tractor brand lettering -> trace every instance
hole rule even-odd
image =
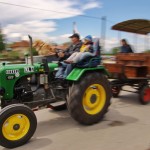
[[[11,80],[15,79],[15,76],[7,76],[6,78],[7,80]]]
[[[39,69],[39,72],[44,72],[44,69]]]
[[[19,73],[19,70],[6,70],[6,74],[14,74]]]
[[[24,70],[25,73],[29,73],[34,72],[34,67],[25,67]]]

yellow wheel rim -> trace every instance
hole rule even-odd
[[[30,122],[27,116],[26,116],[22,114],[15,114],[13,115],[8,118],[7,119],[3,124],[2,129],[3,136],[8,140],[14,141],[19,140],[25,136],[28,132],[30,127]]]
[[[86,112],[87,113],[91,115],[95,115],[99,113],[103,108],[105,104],[106,100],[106,94],[105,90],[103,86],[99,84],[92,84],[94,85],[90,85],[86,90],[83,96],[83,100],[82,101],[83,107]]]

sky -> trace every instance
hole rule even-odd
[[[107,19],[106,26],[106,30],[105,49],[109,50],[114,47],[119,45],[119,37],[123,38],[127,38],[136,50],[135,51],[139,52],[146,48],[146,49],[150,48],[150,44],[145,44],[145,36],[138,36],[137,41],[135,41],[135,36],[130,33],[124,33],[118,34],[118,32],[111,30],[111,26],[115,24],[126,20],[135,19],[150,19],[150,0],[77,0],[75,1],[69,0],[14,0],[0,0],[0,21],[3,31],[6,36],[7,41],[12,42],[24,39],[27,39],[27,35],[29,34],[35,39],[41,39],[47,42],[54,41],[52,42],[62,43],[70,40],[69,39],[68,36],[72,34],[73,30],[73,22],[76,22],[78,31],[81,35],[83,37],[90,34],[95,37],[101,37],[101,18],[105,15]],[[7,4],[9,3],[17,5],[25,6],[26,7],[21,7],[9,5]],[[99,18],[94,18],[84,17],[80,15],[93,16]]]

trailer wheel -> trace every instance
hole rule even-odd
[[[139,94],[139,100],[142,105],[145,105],[149,103],[150,101],[150,87],[147,85],[146,85],[142,87]]]
[[[117,98],[119,95],[121,91],[121,87],[119,86],[112,86],[112,94],[114,98]]]
[[[28,142],[33,135],[36,129],[37,125],[37,120],[35,115],[33,111],[28,107],[24,105],[20,104],[14,104],[12,105],[6,106],[0,113],[0,145],[7,148],[15,148],[20,146]]]
[[[108,81],[104,75],[100,73],[96,72],[91,72],[93,73],[88,73],[83,76],[80,81],[77,82],[72,85],[69,89],[69,95],[67,101],[68,110],[73,118],[80,123],[86,125],[91,125],[96,123],[100,121],[107,112],[110,104],[111,92],[110,85]]]

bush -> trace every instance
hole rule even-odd
[[[19,59],[20,58],[19,53],[15,51],[12,51],[8,53],[8,57],[14,59]]]
[[[145,50],[144,53],[150,53],[150,50]]]
[[[38,54],[38,53],[35,48],[32,48],[32,52],[33,56],[37,56]],[[30,48],[27,53],[29,56],[30,54]]]
[[[113,49],[112,47],[111,53],[112,55],[116,55],[120,50],[120,48],[118,47],[114,47]]]
[[[35,48],[32,48],[32,52],[33,56],[37,56],[38,54],[38,53]]]

